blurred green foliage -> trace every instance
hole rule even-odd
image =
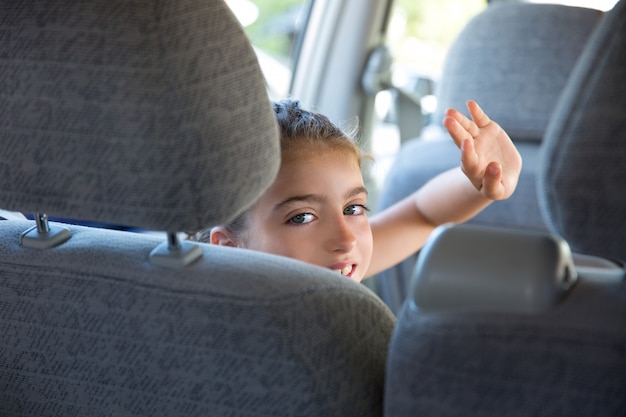
[[[420,71],[437,72],[441,66],[448,47],[469,19],[486,7],[486,0],[395,0],[389,29],[388,42],[393,52],[396,62],[402,65],[416,68]],[[309,0],[251,0],[259,9],[258,19],[244,29],[256,47],[288,65],[292,46],[309,4]]]
[[[388,42],[394,55],[395,61],[403,65],[414,67],[426,72],[438,72],[442,65],[448,48],[468,21],[487,6],[486,0],[395,0],[394,9],[389,27]]]
[[[298,26],[300,17],[308,6],[308,0],[252,0],[259,10],[259,15],[256,21],[252,24],[245,28],[247,35],[252,39],[255,46],[274,56],[276,58],[283,61],[287,60],[291,52],[292,43],[297,35]]]
[[[486,7],[486,0],[396,0],[395,5],[396,10],[404,11],[406,18],[406,36],[412,36],[420,39],[437,41],[443,44],[449,44],[456,36],[458,32],[467,22],[472,17]]]

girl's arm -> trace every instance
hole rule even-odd
[[[461,152],[461,166],[440,174],[431,180],[413,194],[371,218],[371,222],[374,244],[372,260],[366,276],[369,276],[395,265],[420,249],[434,228],[445,223],[459,223],[470,219],[493,201],[508,198],[513,192],[517,184],[522,164],[520,155],[505,131],[488,117],[474,101],[468,101],[468,107],[472,121],[454,109],[447,110],[443,123]]]

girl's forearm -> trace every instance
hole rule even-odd
[[[374,241],[374,246],[372,260],[366,276],[370,276],[394,265],[420,249],[434,228],[442,224],[452,222],[458,223],[467,220],[484,208],[492,201],[476,190],[461,170],[457,168],[443,173],[434,178],[413,194],[374,216],[370,220]]]
[[[435,226],[450,222],[459,223],[469,220],[494,201],[486,197],[472,185],[460,168],[454,168],[435,177],[428,182],[413,195],[417,209],[431,224]]]

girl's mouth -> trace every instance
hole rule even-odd
[[[350,264],[340,269],[333,269],[334,272],[337,272],[346,277],[351,277],[355,266],[354,264]]]

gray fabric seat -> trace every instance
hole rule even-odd
[[[177,232],[196,230],[227,221],[249,206],[272,181],[279,166],[278,131],[256,57],[238,22],[222,0],[123,1],[5,2],[3,9],[5,39],[0,46],[0,58],[6,83],[0,84],[0,207],[13,212],[36,213],[35,220],[0,220],[0,415],[21,416],[252,416],[381,416],[385,361],[395,317],[370,290],[326,270],[292,260],[261,253],[180,241]],[[45,215],[146,229],[163,233],[136,233],[49,222]]]
[[[379,208],[383,209],[404,198],[436,175],[460,164],[459,151],[447,133],[440,126],[446,109],[452,107],[466,112],[465,102],[470,99],[476,100],[492,119],[499,123],[509,134],[516,144],[523,159],[523,166],[517,190],[510,199],[493,204],[469,222],[473,224],[536,230],[547,230],[539,209],[535,191],[540,147],[545,130],[560,93],[589,35],[603,14],[596,10],[558,5],[507,2],[490,6],[467,24],[449,51],[436,92],[438,107],[432,119],[436,125],[428,128],[422,137],[404,143],[389,172],[380,195]],[[410,277],[416,261],[416,255],[380,274],[379,287],[381,296],[394,312],[398,311],[407,294]]]
[[[574,252],[585,256],[576,266],[577,281],[554,302],[537,311],[517,312],[502,306],[486,311],[474,308],[457,311],[453,308],[428,309],[414,296],[403,305],[391,344],[388,369],[385,412],[389,416],[421,415],[426,416],[617,416],[626,414],[626,293],[624,262],[626,258],[626,198],[623,192],[623,180],[626,176],[626,133],[624,118],[626,105],[626,2],[622,0],[606,15],[592,35],[570,77],[547,128],[538,169],[538,199],[551,231],[565,240]],[[472,271],[445,278],[471,288],[474,279],[483,280],[485,270]],[[505,289],[513,277],[502,272],[491,277]],[[526,259],[526,268],[535,266],[540,260],[524,258],[526,254],[518,252],[518,259]],[[448,253],[448,265],[460,262],[461,253]],[[428,286],[424,275],[416,274],[413,281]],[[432,248],[429,242],[419,264],[430,258],[427,254]],[[476,238],[471,245],[480,248],[484,241]],[[452,284],[448,288],[451,295],[459,289]],[[515,231],[520,237],[527,232]]]

